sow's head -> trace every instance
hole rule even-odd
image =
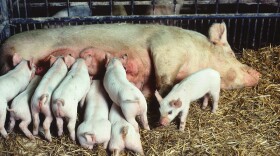
[[[243,64],[237,60],[234,53],[229,44],[227,40],[227,32],[225,23],[215,23],[210,27],[209,32],[209,39],[213,44],[214,51],[213,52],[214,57],[213,55],[214,60],[211,62],[213,63],[211,66],[220,72],[222,81],[221,84],[221,88],[226,89],[231,89],[235,88],[248,87],[257,85],[261,74],[252,68],[244,64]]]

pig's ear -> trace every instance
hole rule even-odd
[[[174,100],[170,101],[169,105],[170,103],[170,106],[177,108],[180,108],[182,106],[182,102],[179,97],[177,100]]]
[[[163,98],[162,97],[156,89],[155,94],[156,98],[159,103],[161,102]]]
[[[210,27],[209,32],[209,37],[210,41],[214,44],[221,45],[225,45],[223,44],[228,43],[227,38],[227,31],[226,26],[224,22],[220,23],[215,23]]]
[[[75,62],[75,58],[70,55],[65,55],[67,56],[63,57],[63,59],[68,68],[70,68],[74,63]]]
[[[124,141],[128,132],[128,128],[130,127],[126,126],[122,128],[121,131],[122,137]]]
[[[52,55],[50,55],[50,66],[54,65],[53,64],[57,59],[58,58]]]
[[[85,132],[84,135],[84,136],[87,141],[88,142],[95,143],[96,142],[96,138],[95,134],[93,134]]]
[[[14,53],[13,57],[12,58],[13,66],[15,66],[21,62],[22,58],[18,53]]]
[[[123,54],[120,58],[121,63],[124,65],[126,65],[128,59],[128,55],[127,54]]]
[[[31,71],[32,69],[32,67],[34,62],[34,58],[32,56],[31,58],[28,62],[28,66]]]
[[[105,58],[105,67],[107,67],[111,58],[111,55],[108,53],[106,53]]]

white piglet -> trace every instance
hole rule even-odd
[[[45,133],[45,137],[48,141],[52,141],[51,137],[50,128],[51,123],[53,119],[50,106],[51,97],[53,92],[66,75],[68,70],[75,61],[75,59],[69,55],[68,55],[64,57],[57,57],[51,56],[50,61],[51,67],[43,77],[41,81],[35,91],[31,101],[31,110],[33,121],[33,135],[38,135],[40,121],[39,117],[39,113],[43,113],[45,117],[43,124],[43,126]]]
[[[82,146],[86,148],[92,149],[94,145],[95,144],[100,143],[104,143],[104,148],[107,148],[108,143],[110,139],[111,131],[111,124],[108,118],[109,114],[109,107],[107,99],[109,98],[104,89],[102,82],[99,81],[101,80],[93,80],[89,91],[86,97],[85,102],[86,106],[85,107],[84,119],[77,129],[77,137],[81,145]]]
[[[220,73],[210,68],[205,69],[201,70],[192,74],[173,87],[166,97],[162,98],[160,94],[156,90],[155,95],[160,105],[159,109],[161,116],[160,123],[165,126],[169,124],[179,113],[181,113],[180,122],[180,126],[179,130],[184,132],[187,117],[190,105],[191,102],[200,98],[204,96],[204,99],[202,108],[204,109],[208,106],[209,94],[212,96],[213,100],[212,113],[216,112],[218,105],[220,90],[220,80],[221,82]]]
[[[79,101],[82,101],[85,97],[90,88],[90,77],[88,71],[87,65],[84,59],[80,58],[78,58],[71,68],[67,75],[63,80],[56,90],[54,92],[52,96],[52,103],[51,105],[52,111],[56,119],[56,121],[58,129],[58,136],[61,136],[63,132],[63,118],[64,118],[68,119],[68,123],[67,127],[70,133],[70,136],[73,141],[75,141],[75,128],[77,116],[77,108]]]
[[[135,128],[138,132],[139,130],[138,123],[136,122],[135,117],[139,115],[144,128],[145,129],[149,130],[150,129],[148,124],[147,115],[147,103],[145,98],[141,91],[126,78],[126,72],[123,66],[121,61],[124,61],[124,64],[127,60],[127,55],[123,55],[120,59],[115,57],[110,59],[109,60],[107,56],[107,61],[106,70],[103,82],[105,90],[106,90],[113,102],[120,106],[123,113],[127,121],[131,123]]]
[[[7,110],[10,111],[10,121],[8,130],[10,133],[13,129],[15,125],[15,121],[17,120],[21,120],[21,122],[19,125],[20,128],[26,136],[30,139],[34,139],[34,137],[30,131],[29,132],[28,126],[31,122],[32,121],[30,109],[30,105],[29,104],[32,96],[42,77],[36,75],[30,82],[27,87],[26,89],[13,99],[10,109]]]
[[[5,138],[9,138],[4,126],[6,118],[7,110],[7,103],[11,100],[17,95],[24,90],[25,90],[30,81],[34,75],[36,70],[32,60],[31,61],[23,60],[22,59],[16,52],[13,56],[12,61],[13,61],[13,65],[16,66],[13,70],[9,71],[8,73],[0,77],[0,131],[1,135]]]
[[[118,156],[120,152],[124,150],[125,148],[141,154],[141,155],[145,155],[144,154],[140,138],[140,135],[130,123],[126,121],[120,108],[114,102],[110,109],[109,118],[112,126],[111,131],[111,138],[109,144],[109,149],[112,153],[112,155],[117,156]]]

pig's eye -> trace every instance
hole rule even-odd
[[[169,115],[172,114],[172,111],[169,111],[168,113]]]

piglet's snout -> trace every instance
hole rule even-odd
[[[169,119],[166,117],[162,117],[160,120],[160,124],[164,126],[167,126],[169,123]]]

